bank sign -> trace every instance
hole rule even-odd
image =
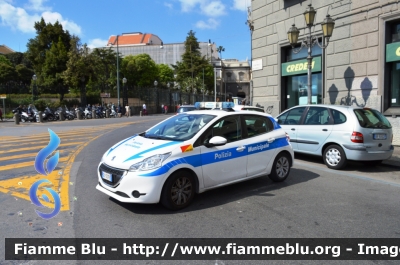
[[[387,44],[386,47],[386,62],[400,61],[400,42],[396,42],[396,43]]]
[[[300,60],[284,63],[282,65],[282,76],[288,76],[302,74],[306,74],[308,70],[308,64],[307,59],[302,59],[304,60]],[[312,72],[320,72],[321,70],[321,56],[313,58],[312,63]]]

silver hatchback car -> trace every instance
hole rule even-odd
[[[390,123],[380,112],[375,109],[336,105],[301,105],[289,109],[282,113],[277,117],[278,123],[289,135],[291,144],[295,152],[321,156],[326,166],[332,169],[340,169],[345,166],[348,160],[361,161],[368,161],[369,164],[378,164],[391,157],[394,149],[392,142],[393,138],[392,127]]]

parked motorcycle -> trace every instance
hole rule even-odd
[[[76,112],[72,111],[70,111],[67,107],[66,105],[65,107],[65,118],[69,120],[74,120],[76,117]]]
[[[97,119],[102,118],[106,117],[105,116],[105,114],[103,114],[102,107],[98,106],[100,107],[96,107],[95,110],[96,117]]]
[[[86,107],[82,114],[83,118],[90,119],[92,119],[92,112]]]
[[[50,121],[54,121],[56,117],[54,112],[48,107],[46,107],[43,113],[43,120]]]
[[[33,113],[27,113],[25,110],[17,108],[12,111],[15,115],[15,113],[19,113],[20,114],[20,118],[21,122],[36,122],[36,112],[37,112],[36,108],[33,107],[32,109]]]

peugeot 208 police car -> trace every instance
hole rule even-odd
[[[265,175],[278,182],[283,181],[288,177],[294,158],[293,151],[287,135],[271,115],[258,112],[230,112],[214,110],[200,110],[173,116],[161,122],[144,132],[128,138],[114,145],[104,154],[98,167],[98,182],[97,189],[121,202],[138,203],[156,203],[161,202],[166,207],[172,210],[179,210],[189,205],[193,199],[195,194],[211,189]]]

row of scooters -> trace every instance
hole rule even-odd
[[[73,112],[66,106],[64,107],[60,107],[54,111],[50,108],[46,107],[42,113],[42,121],[53,121],[62,120],[62,116],[66,120],[73,120],[78,118],[78,115],[80,115],[81,119],[92,119],[94,114],[96,118],[106,118],[106,110],[100,107],[93,107],[94,112],[92,112],[92,108],[88,108],[76,107]],[[37,122],[39,119],[39,111],[33,106],[29,109],[31,110],[30,114],[27,110],[20,108],[13,109],[14,117],[17,112],[20,116],[20,122]],[[118,115],[113,108],[109,112],[109,117],[115,117],[119,116]]]

